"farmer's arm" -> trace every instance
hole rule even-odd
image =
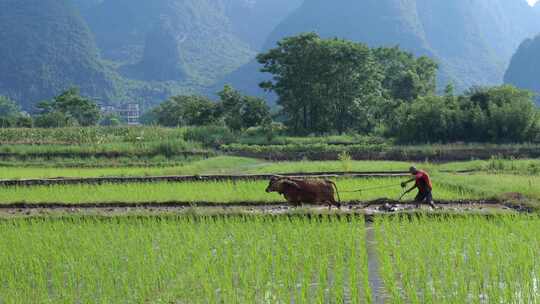
[[[408,194],[409,193],[418,187],[416,184],[414,185],[403,194]]]
[[[403,188],[407,186],[406,185],[410,183],[411,182],[415,181],[416,180],[415,176],[414,178],[412,178],[406,181],[401,183],[401,185]],[[414,187],[413,188],[414,190]]]

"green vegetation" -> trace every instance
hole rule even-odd
[[[19,105],[14,101],[4,96],[0,96],[0,128],[20,127],[22,128],[27,127],[31,127],[32,123],[31,119],[27,116],[22,114]]]
[[[10,220],[0,222],[0,248],[9,249],[0,251],[0,301],[8,303],[23,301],[41,303],[45,302],[156,303],[203,303],[261,303],[272,302],[321,303],[333,300],[354,303],[370,302],[371,295],[368,283],[368,271],[363,218],[356,218],[351,220],[327,218],[319,220],[300,218],[231,217],[227,218],[197,217],[147,217],[143,218],[116,218],[112,219],[70,218],[55,220]]]
[[[365,134],[378,134],[404,143],[455,142],[479,142],[514,143],[533,142],[540,138],[540,112],[534,103],[532,93],[509,86],[487,88],[473,88],[459,96],[455,96],[451,85],[447,87],[445,96],[435,96],[435,83],[437,64],[427,57],[415,58],[410,54],[395,48],[370,49],[366,45],[338,39],[321,39],[315,32],[282,39],[276,47],[258,56],[258,60],[264,66],[260,71],[272,74],[273,80],[260,83],[261,87],[276,93],[288,131],[293,134],[325,134],[333,132],[340,134],[347,132]]]
[[[230,129],[233,132],[238,132],[249,128],[271,123],[270,110],[264,99],[248,96],[244,96],[229,86],[225,86],[223,90],[217,94],[220,96],[220,101],[216,103],[205,97],[197,96],[175,96],[151,110],[145,115],[151,118],[144,122],[147,124],[157,124],[170,127],[189,126],[205,126],[212,125],[216,126],[223,125]]]
[[[488,88],[474,88],[460,96],[454,96],[450,90],[445,97],[431,96],[420,98],[409,104],[405,103],[400,105],[389,119],[388,133],[402,142],[414,143],[463,141],[468,142],[504,142],[508,143],[523,142],[532,142],[540,139],[540,112],[534,103],[531,93],[509,86]]]
[[[10,128],[6,129],[0,128],[0,142],[2,145],[17,144],[27,144],[32,145],[55,144],[75,145],[86,144],[107,144],[131,142],[150,142],[172,140],[170,141],[183,140],[186,130],[185,128],[165,128],[152,126],[140,127],[129,127],[124,126],[120,127],[76,127],[62,128],[42,129],[38,128],[34,129],[14,128]]]
[[[337,160],[340,153],[346,152],[356,160],[379,160],[428,161],[451,161],[455,160],[464,161],[479,159],[489,159],[495,155],[507,158],[515,157],[524,158],[534,158],[539,156],[539,144],[503,144],[499,145],[491,144],[449,144],[417,145],[392,145],[388,143],[375,143],[343,145],[327,144],[322,143],[318,144],[302,144],[266,145],[227,144],[219,147],[223,151],[239,155],[280,160]]]
[[[532,303],[538,301],[537,282],[540,272],[540,266],[535,262],[540,245],[537,240],[537,235],[540,231],[540,220],[535,216],[528,217],[524,216],[500,217],[489,219],[478,216],[467,217],[415,218],[396,217],[388,218],[376,218],[376,235],[381,274],[389,301],[393,303],[458,303],[477,302],[502,303],[527,302]]]
[[[97,105],[89,99],[80,96],[80,91],[76,88],[71,88],[50,101],[39,102],[38,107],[41,113],[35,120],[36,127],[47,128],[54,128],[72,126],[81,126],[83,127],[94,126],[100,121],[100,111]]]
[[[286,118],[286,124],[294,134],[300,134],[354,131],[363,133],[372,131],[396,101],[411,100],[423,95],[434,93],[437,65],[425,56],[415,59],[412,55],[396,49],[370,49],[367,45],[339,39],[321,39],[315,32],[282,39],[276,47],[258,56],[258,61],[264,66],[260,71],[272,74],[274,80],[261,83],[262,88],[273,91],[279,96],[278,103],[282,108],[282,113]],[[398,68],[403,73],[395,73]]]
[[[490,197],[512,193],[522,195],[526,198],[533,199],[540,202],[540,176],[536,175],[497,174],[476,173],[474,174],[438,174],[434,176],[435,180],[447,188],[454,189],[465,192],[473,191],[478,195],[484,197]]]
[[[30,187],[7,187],[0,189],[0,204],[23,202],[28,203],[61,203],[74,204],[118,202],[123,203],[154,202],[167,202],[171,201],[188,202],[209,202],[218,203],[253,202],[274,202],[285,201],[283,197],[275,193],[268,194],[264,191],[268,185],[268,181],[231,181],[229,182],[202,182],[168,183],[164,182],[150,183],[118,184],[88,185],[83,184],[77,185],[34,186]],[[369,179],[340,179],[336,181],[339,189],[342,201],[365,201],[383,198],[397,199],[401,195],[400,179],[392,178],[371,178]],[[436,190],[434,194],[437,199],[455,200],[482,198],[481,192],[475,192],[475,188],[467,189],[451,185],[447,186],[436,179],[435,184]],[[373,189],[365,192],[346,192],[360,189]]]

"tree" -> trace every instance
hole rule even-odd
[[[423,143],[444,142],[452,140],[453,131],[456,127],[457,119],[459,112],[459,108],[455,102],[450,102],[444,97],[432,95],[431,96],[421,97],[409,103],[403,103],[397,108],[391,121],[388,127],[392,135],[396,136],[400,142],[413,143]]]
[[[77,125],[84,126],[92,126],[98,124],[100,117],[100,111],[96,103],[89,99],[81,96],[78,88],[71,88],[50,101],[45,101],[38,104],[38,105],[42,115],[52,114],[42,120],[43,122],[48,121],[54,117],[60,118],[62,116],[68,120],[71,119],[75,121]],[[61,121],[57,125],[62,126]],[[51,126],[56,124],[52,123]],[[72,123],[67,124],[71,125]]]
[[[171,127],[186,126],[197,126],[210,125],[216,121],[216,104],[207,98],[205,97],[192,95],[194,96],[176,96],[172,97],[154,109],[155,116],[159,125]]]
[[[278,43],[277,47],[259,55],[258,60],[263,66],[261,71],[273,74],[273,79],[260,84],[263,89],[274,91],[279,97],[278,103],[282,108],[282,112],[286,118],[285,124],[297,134],[304,134],[313,132],[324,133],[331,131],[343,132],[347,130],[367,131],[374,125],[373,106],[382,100],[381,75],[376,63],[369,49],[366,45],[340,39],[333,39],[323,40],[313,32],[283,39]]]
[[[222,117],[225,123],[231,130],[238,131],[252,127],[260,126],[271,121],[270,110],[264,99],[250,96],[245,96],[230,86],[226,85],[222,91],[217,93],[220,97],[220,102],[218,106],[218,115]]]
[[[17,103],[10,99],[4,96],[0,96],[0,127],[3,128],[16,127],[17,121],[22,115],[20,111],[20,108]]]
[[[434,94],[436,89],[436,81],[438,66],[433,60],[425,56],[416,58],[410,53],[401,50],[397,47],[389,48],[382,47],[373,49],[373,53],[378,63],[381,67],[384,75],[383,86],[392,99],[410,102],[421,96],[425,96]]]
[[[66,116],[64,113],[57,111],[50,112],[44,113],[38,116],[34,119],[34,123],[35,127],[42,128],[57,128],[70,127],[77,126],[77,121],[71,117]]]
[[[509,86],[501,86],[488,88],[474,87],[461,96],[453,96],[449,87],[445,96],[434,96],[420,97],[409,103],[402,103],[394,112],[390,120],[389,118],[387,127],[391,136],[395,136],[399,141],[408,143],[461,141],[472,142],[504,142],[508,143],[532,141],[539,137],[539,112],[534,103],[532,93]]]

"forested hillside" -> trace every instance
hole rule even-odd
[[[417,55],[429,55],[439,63],[439,88],[451,81],[460,90],[476,84],[484,85],[500,83],[511,56],[521,41],[540,32],[540,4],[533,9],[522,0],[465,0],[443,1],[421,0],[309,0],[56,0],[3,0],[0,4],[0,36],[2,43],[0,50],[0,95],[8,95],[28,109],[39,100],[53,96],[72,85],[81,87],[82,93],[112,103],[129,100],[151,105],[162,101],[171,95],[189,93],[214,94],[228,82],[248,94],[261,94],[258,84],[266,76],[259,72],[261,67],[254,59],[257,53],[271,48],[282,38],[313,30],[323,37],[338,37],[375,46],[398,46]]]
[[[441,88],[445,83],[453,82],[459,90],[474,85],[501,84],[504,72],[512,54],[522,40],[540,30],[540,18],[525,1],[517,0],[459,0],[449,1],[415,0],[406,1],[390,0],[368,0],[364,1],[346,0],[331,1],[313,0],[305,3],[278,26],[268,39],[265,48],[270,48],[281,38],[304,32],[314,31],[325,37],[338,37],[366,43],[372,46],[388,46],[397,45],[416,54],[433,56],[441,66],[439,78]],[[256,83],[263,79],[258,72],[259,66],[254,61],[230,75],[227,81],[253,93]]]
[[[540,95],[540,34],[533,39],[527,39],[522,43],[512,59],[509,67],[505,75],[505,83],[512,84],[518,87],[531,90]]]
[[[132,65],[122,70],[124,77],[160,81],[193,79],[200,83],[209,83],[223,76],[249,60],[254,54],[247,44],[234,35],[231,25],[224,11],[224,5],[211,0],[156,0],[152,1],[142,0],[107,0],[87,15],[87,19],[105,58]]]
[[[0,5],[0,95],[6,95],[16,100],[26,109],[30,109],[33,102],[52,97],[70,86],[79,86],[85,95],[108,98],[115,94],[115,87],[113,78],[101,62],[91,34],[79,14],[66,0],[1,0]]]

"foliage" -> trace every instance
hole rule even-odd
[[[25,120],[26,117],[22,114],[20,108],[16,102],[4,96],[0,96],[0,128],[19,127],[17,126],[23,127],[27,127]],[[30,120],[30,126],[32,124]]]
[[[207,147],[219,148],[221,145],[231,143],[235,141],[236,137],[228,128],[221,126],[212,125],[214,126],[193,127],[187,128],[185,134],[185,139],[189,141],[198,142],[202,144]]]
[[[540,131],[539,119],[540,113],[535,106],[531,93],[509,86],[502,86],[489,88],[473,88],[461,96],[456,97],[451,95],[421,97],[410,103],[404,103],[400,105],[388,121],[388,129],[391,136],[395,136],[400,142],[414,143],[463,141],[468,142],[506,142],[510,143],[535,141]]]
[[[265,124],[270,124],[271,120],[270,114],[270,110],[264,99],[250,96],[245,96],[230,86],[226,85],[223,90],[218,93],[220,97],[219,111],[226,125],[233,131],[238,131],[253,127],[259,126]]]
[[[316,33],[309,33],[283,39],[278,43],[277,47],[258,55],[257,60],[264,66],[261,71],[272,74],[274,80],[261,83],[261,87],[267,90],[274,91],[279,97],[278,103],[287,119],[286,123],[295,134],[320,133],[335,131],[342,133],[347,130],[364,131],[369,131],[374,122],[370,117],[372,111],[380,100],[381,92],[381,75],[368,47],[363,44],[337,39],[322,40]]]
[[[41,114],[35,117],[34,122],[35,127],[40,128],[60,128],[73,127],[78,125],[76,120],[73,119],[58,111],[53,111]]]
[[[191,126],[196,125],[200,126],[212,124],[216,121],[216,106],[212,101],[205,97],[192,95],[194,96],[176,96],[172,97],[168,100],[152,110],[159,125],[170,127]]]
[[[79,125],[83,127],[92,126],[96,125],[100,118],[100,111],[96,103],[89,99],[81,96],[78,88],[71,88],[50,101],[46,101],[39,103],[38,107],[42,113],[36,119],[36,125],[40,127],[58,127],[75,126]]]
[[[422,56],[417,58],[411,53],[401,50],[397,47],[389,48],[381,47],[372,50],[373,54],[383,71],[384,78],[382,82],[383,87],[387,92],[392,100],[411,101],[419,97],[434,94],[436,90],[436,79],[438,66],[430,57]]]

